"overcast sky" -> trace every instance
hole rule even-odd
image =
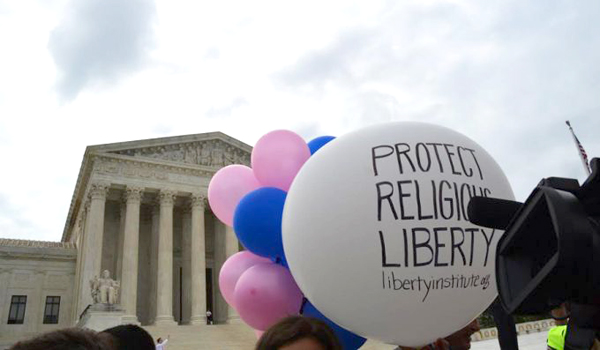
[[[60,240],[86,145],[213,131],[221,131],[251,145],[264,133],[279,128],[291,129],[307,139],[326,134],[337,136],[371,124],[395,120],[423,121],[447,126],[470,137],[486,149],[504,169],[519,200],[524,200],[539,180],[550,175],[586,179],[577,152],[564,121],[569,119],[590,156],[600,156],[600,1],[515,1],[416,0],[412,1],[281,1],[85,0],[0,0],[0,233],[0,237],[49,240]]]

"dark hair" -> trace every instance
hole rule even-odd
[[[113,336],[116,341],[116,349],[121,350],[155,350],[155,347],[153,339],[147,331],[140,327],[135,325],[122,325],[104,330],[103,333],[107,333]]]
[[[318,343],[323,346],[325,350],[342,350],[340,343],[331,329],[327,324],[320,320],[314,318],[299,316],[292,316],[284,319],[274,325],[265,332],[258,341],[254,350],[277,350],[281,347],[291,344],[299,340],[307,338],[313,339]]]
[[[25,341],[20,341],[8,349],[13,350],[99,350],[114,349],[114,344],[110,336],[100,334],[88,329],[72,328],[68,328],[46,333]]]

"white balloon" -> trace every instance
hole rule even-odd
[[[300,170],[287,195],[283,218],[283,241],[288,265],[299,287],[316,308],[337,324],[362,336],[397,345],[420,346],[446,336],[465,326],[488,306],[497,295],[495,277],[495,248],[502,231],[475,226],[465,219],[469,197],[479,195],[508,199],[514,198],[510,185],[500,168],[490,155],[472,140],[450,129],[425,123],[398,122],[369,127],[337,138],[320,149]]]

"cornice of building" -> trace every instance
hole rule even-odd
[[[62,260],[75,260],[77,256],[77,250],[75,244],[67,242],[40,241],[13,239],[0,238],[0,258],[19,259],[39,259]]]
[[[76,249],[75,244],[68,242],[46,241],[28,240],[16,239],[4,238],[0,238],[0,247],[17,247],[40,248],[53,248],[72,249]]]

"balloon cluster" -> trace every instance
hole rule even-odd
[[[358,349],[366,340],[336,325],[329,320],[304,299],[302,293],[288,269],[282,242],[282,216],[287,193],[296,175],[306,161],[319,149],[334,138],[330,136],[319,137],[307,143],[298,135],[288,130],[277,130],[266,134],[258,140],[251,154],[251,168],[241,165],[231,165],[223,168],[216,173],[209,184],[208,198],[211,209],[220,220],[227,225],[233,227],[239,240],[247,250],[235,254],[228,258],[222,267],[219,276],[219,286],[225,301],[238,312],[242,320],[255,329],[257,336],[279,320],[287,316],[301,313],[303,309],[306,314],[323,320],[331,325],[346,349]]]

